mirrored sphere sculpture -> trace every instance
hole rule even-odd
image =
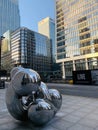
[[[12,69],[11,74],[11,81],[6,91],[6,103],[9,113],[16,119],[22,121],[31,121],[33,124],[38,125],[43,125],[50,121],[55,115],[56,113],[60,108],[62,104],[62,97],[59,91],[55,89],[48,89],[47,85],[43,82],[42,82],[40,77],[38,73],[36,71],[29,69],[20,67],[16,67]]]

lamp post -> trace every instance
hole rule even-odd
[[[6,37],[0,36],[0,71],[1,69],[1,52],[2,40]]]

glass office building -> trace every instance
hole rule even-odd
[[[20,27],[20,20],[19,9],[19,5],[18,0],[0,0],[0,35],[4,35],[2,34],[4,33],[8,30],[11,30],[12,31]]]
[[[11,68],[11,57],[10,44],[10,31],[9,30],[3,34],[3,38],[4,37],[1,42],[1,69],[7,70],[8,74],[10,72]]]
[[[71,78],[72,76],[72,71],[79,70],[85,70],[94,69],[98,69],[98,0],[55,0],[55,4],[56,12],[55,10],[56,22],[56,62],[61,64],[62,71],[63,73],[62,78]]]
[[[51,69],[51,59],[52,55],[51,48],[51,44],[50,39],[47,39],[49,38],[45,36],[36,32],[30,30],[26,28],[22,27],[11,33],[11,55],[12,65],[14,65],[19,66],[19,65],[27,68],[31,68],[39,72],[48,71],[52,70]]]
[[[52,40],[52,52],[53,62],[56,62],[55,51],[56,53],[55,46],[55,21],[49,17],[47,17],[43,19],[38,23],[38,32],[46,36]]]

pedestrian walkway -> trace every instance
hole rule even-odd
[[[33,124],[22,122],[16,120],[8,113],[5,102],[5,93],[6,89],[0,89],[0,130],[98,130],[98,98],[91,98],[75,96],[67,95],[63,95],[63,99],[62,106],[60,110],[56,115],[54,119],[52,119],[49,123],[42,127],[38,127],[33,125]]]

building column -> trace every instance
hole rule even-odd
[[[88,70],[88,66],[87,57],[85,60],[86,70]]]
[[[62,79],[65,79],[65,71],[64,62],[62,62]]]
[[[73,71],[75,71],[76,70],[75,61],[73,59]]]

